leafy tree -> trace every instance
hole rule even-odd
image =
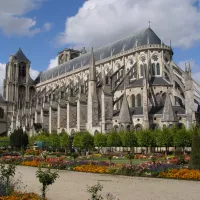
[[[137,140],[136,134],[133,132],[123,132],[121,135],[121,137],[122,143],[124,147],[131,147],[131,149],[134,147],[136,147],[138,143]]]
[[[192,169],[200,169],[200,136],[198,134],[198,129],[196,128],[195,127],[192,141],[192,148],[190,157],[189,168]]]
[[[10,142],[11,146],[17,148],[17,149],[22,148],[26,148],[26,147],[28,144],[28,135],[25,133],[23,133],[23,129],[19,128],[21,129],[15,130],[14,131],[10,136]]]
[[[86,132],[82,133],[80,138],[81,148],[84,149],[90,149],[94,147],[94,138],[90,133]]]
[[[57,152],[57,149],[60,145],[60,137],[57,133],[53,133],[49,136],[51,137],[49,138],[51,146],[55,147]]]
[[[148,153],[148,147],[154,147],[156,146],[155,135],[154,135],[155,133],[153,131],[149,130],[141,130],[143,131],[138,131],[136,134],[138,141],[139,146],[142,147],[146,147],[146,153]]]
[[[173,143],[175,147],[182,147],[184,151],[185,146],[186,147],[190,147],[191,145],[192,140],[191,135],[185,128],[181,128],[183,129],[176,129],[176,130],[173,135]]]
[[[166,149],[166,153],[167,155],[168,148],[173,145],[173,137],[172,133],[169,129],[165,128],[162,129],[164,130],[159,130],[159,131],[156,137],[156,142],[157,146],[161,147],[165,147]]]
[[[94,145],[99,148],[100,147],[106,147],[107,145],[107,136],[105,134],[99,133],[95,135],[94,138]]]
[[[65,148],[65,155],[67,151],[67,149],[69,146],[69,135],[68,137],[67,133],[61,133],[60,138],[60,146]]]
[[[0,137],[0,147],[8,147],[10,144],[10,138],[8,137]]]
[[[107,146],[111,148],[112,147],[120,147],[122,144],[121,138],[119,134],[117,133],[112,132],[108,135],[107,140]]]
[[[79,133],[75,133],[73,141],[73,146],[77,148],[81,148],[81,137]]]
[[[48,170],[44,171],[40,170],[42,169],[40,167],[36,173],[36,177],[40,180],[39,181],[42,185],[42,200],[45,200],[46,198],[46,191],[48,186],[53,184],[58,177],[59,179],[59,176],[57,172],[52,172],[51,173],[50,168]]]

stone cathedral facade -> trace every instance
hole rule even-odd
[[[4,82],[4,98],[0,98],[7,102],[7,106],[8,130],[12,131],[17,127],[21,126],[32,134],[39,130],[47,131],[51,133],[57,131],[58,133],[65,131],[72,135],[77,131],[83,131],[88,130],[90,133],[95,134],[100,132],[107,133],[111,131],[130,130],[135,130],[151,128],[153,129],[167,127],[174,125],[179,127],[184,126],[188,128],[200,122],[200,111],[199,107],[200,99],[200,86],[192,79],[191,70],[191,66],[187,64],[184,71],[173,62],[173,51],[171,47],[164,44],[150,27],[132,35],[102,47],[98,48],[87,53],[85,49],[80,51],[71,49],[65,49],[58,53],[58,66],[41,73],[34,81],[30,77],[30,62],[20,48],[15,55],[11,55],[6,67],[6,78]]]

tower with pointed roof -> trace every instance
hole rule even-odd
[[[87,128],[90,132],[94,132],[92,128],[99,127],[99,109],[97,93],[97,87],[96,82],[97,84],[96,72],[95,59],[94,55],[93,48],[92,48],[91,52],[89,68],[89,73],[88,90],[87,107]]]
[[[28,122],[26,118],[21,116],[28,116],[28,112],[29,104],[31,98],[34,94],[35,90],[35,84],[33,80],[31,79],[30,74],[30,60],[26,57],[21,48],[19,48],[17,52],[13,55],[10,55],[9,60],[9,61],[6,66],[6,74],[4,84],[4,93],[6,101],[10,102],[9,111],[9,117],[11,120],[10,131],[14,130],[18,125],[18,127],[23,126],[28,126]]]

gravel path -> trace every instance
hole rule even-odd
[[[135,177],[116,176],[96,174],[64,171],[59,171],[60,178],[51,186],[49,188],[47,195],[50,200],[88,200],[89,196],[86,190],[87,185],[91,186],[96,184],[98,180],[103,186],[102,194],[104,195],[110,192],[121,200],[200,200],[200,182],[190,181],[184,181],[164,179],[155,179]],[[33,192],[40,193],[40,186],[39,182],[36,178],[35,173],[37,168],[18,166],[16,171],[22,174],[21,181],[27,186],[26,190]],[[17,176],[19,175],[17,172]]]

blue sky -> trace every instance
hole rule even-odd
[[[43,71],[49,68],[56,66],[56,56],[59,51],[67,47],[80,48],[85,46],[89,49],[92,46],[97,47],[114,41],[148,27],[148,21],[151,20],[151,27],[164,42],[169,45],[170,38],[172,40],[172,44],[174,51],[174,59],[176,63],[183,67],[184,63],[190,61],[193,68],[193,75],[197,82],[200,78],[200,59],[199,55],[200,49],[200,13],[199,0],[169,0],[165,1],[157,0],[87,0],[16,0],[0,1],[0,42],[1,46],[0,61],[0,85],[4,77],[5,65],[8,61],[9,55],[15,53],[20,46],[31,62],[31,75],[34,79],[39,71]]]

